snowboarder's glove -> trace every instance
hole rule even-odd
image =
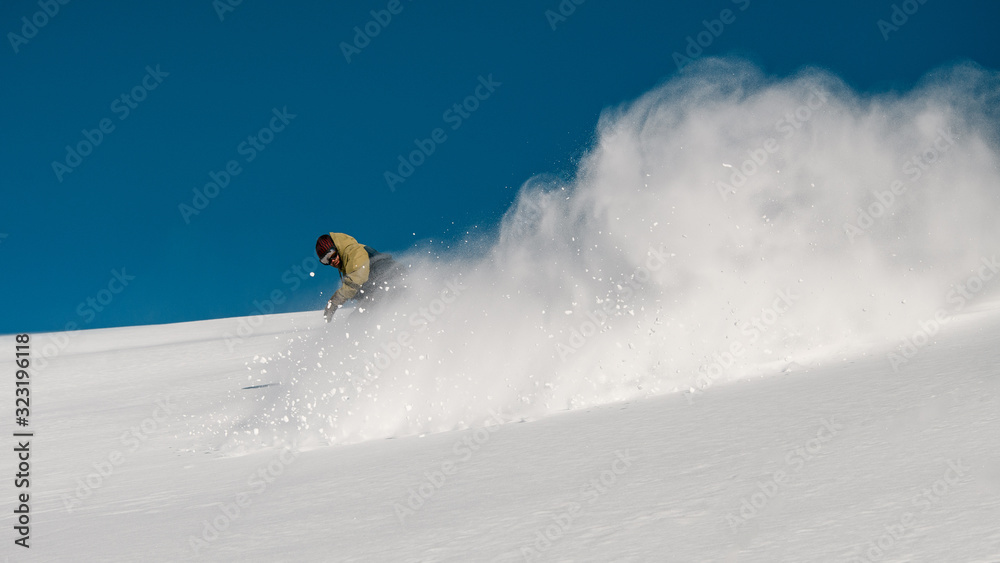
[[[328,303],[325,309],[324,314],[326,322],[330,322],[335,312],[339,306],[334,304],[332,300],[328,302]]]

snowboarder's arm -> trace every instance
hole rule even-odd
[[[347,235],[336,233],[330,233],[337,248],[343,264],[342,285],[335,293],[330,300],[331,305],[338,307],[348,300],[354,297],[369,277],[370,265],[368,254],[363,245],[359,244],[354,238]]]

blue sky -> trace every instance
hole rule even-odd
[[[731,0],[669,2],[521,1],[478,3],[381,0],[349,3],[228,1],[130,3],[14,0],[0,6],[3,116],[0,222],[0,294],[5,296],[0,333],[154,324],[254,314],[278,291],[277,312],[320,309],[338,278],[325,267],[312,279],[295,269],[312,256],[315,237],[330,230],[345,232],[380,250],[400,252],[431,239],[447,246],[469,231],[492,232],[522,183],[537,173],[572,175],[575,162],[590,145],[600,111],[635,98],[679,73],[674,59],[702,34],[701,56],[741,56],[782,77],[808,65],[830,70],[861,91],[906,90],[930,69],[961,59],[1000,69],[999,4],[991,1],[858,1],[824,2]],[[424,147],[402,181],[387,181],[386,172],[401,174],[399,160]],[[213,193],[212,181],[226,186]]]

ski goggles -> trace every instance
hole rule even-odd
[[[332,248],[327,254],[320,258],[320,262],[325,265],[331,265],[332,258],[336,253],[336,248]]]

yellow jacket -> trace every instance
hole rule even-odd
[[[369,277],[370,271],[370,260],[364,245],[360,244],[356,239],[346,234],[329,232],[340,259],[339,270],[343,284],[335,293],[329,302],[338,307],[348,300],[354,297]]]

